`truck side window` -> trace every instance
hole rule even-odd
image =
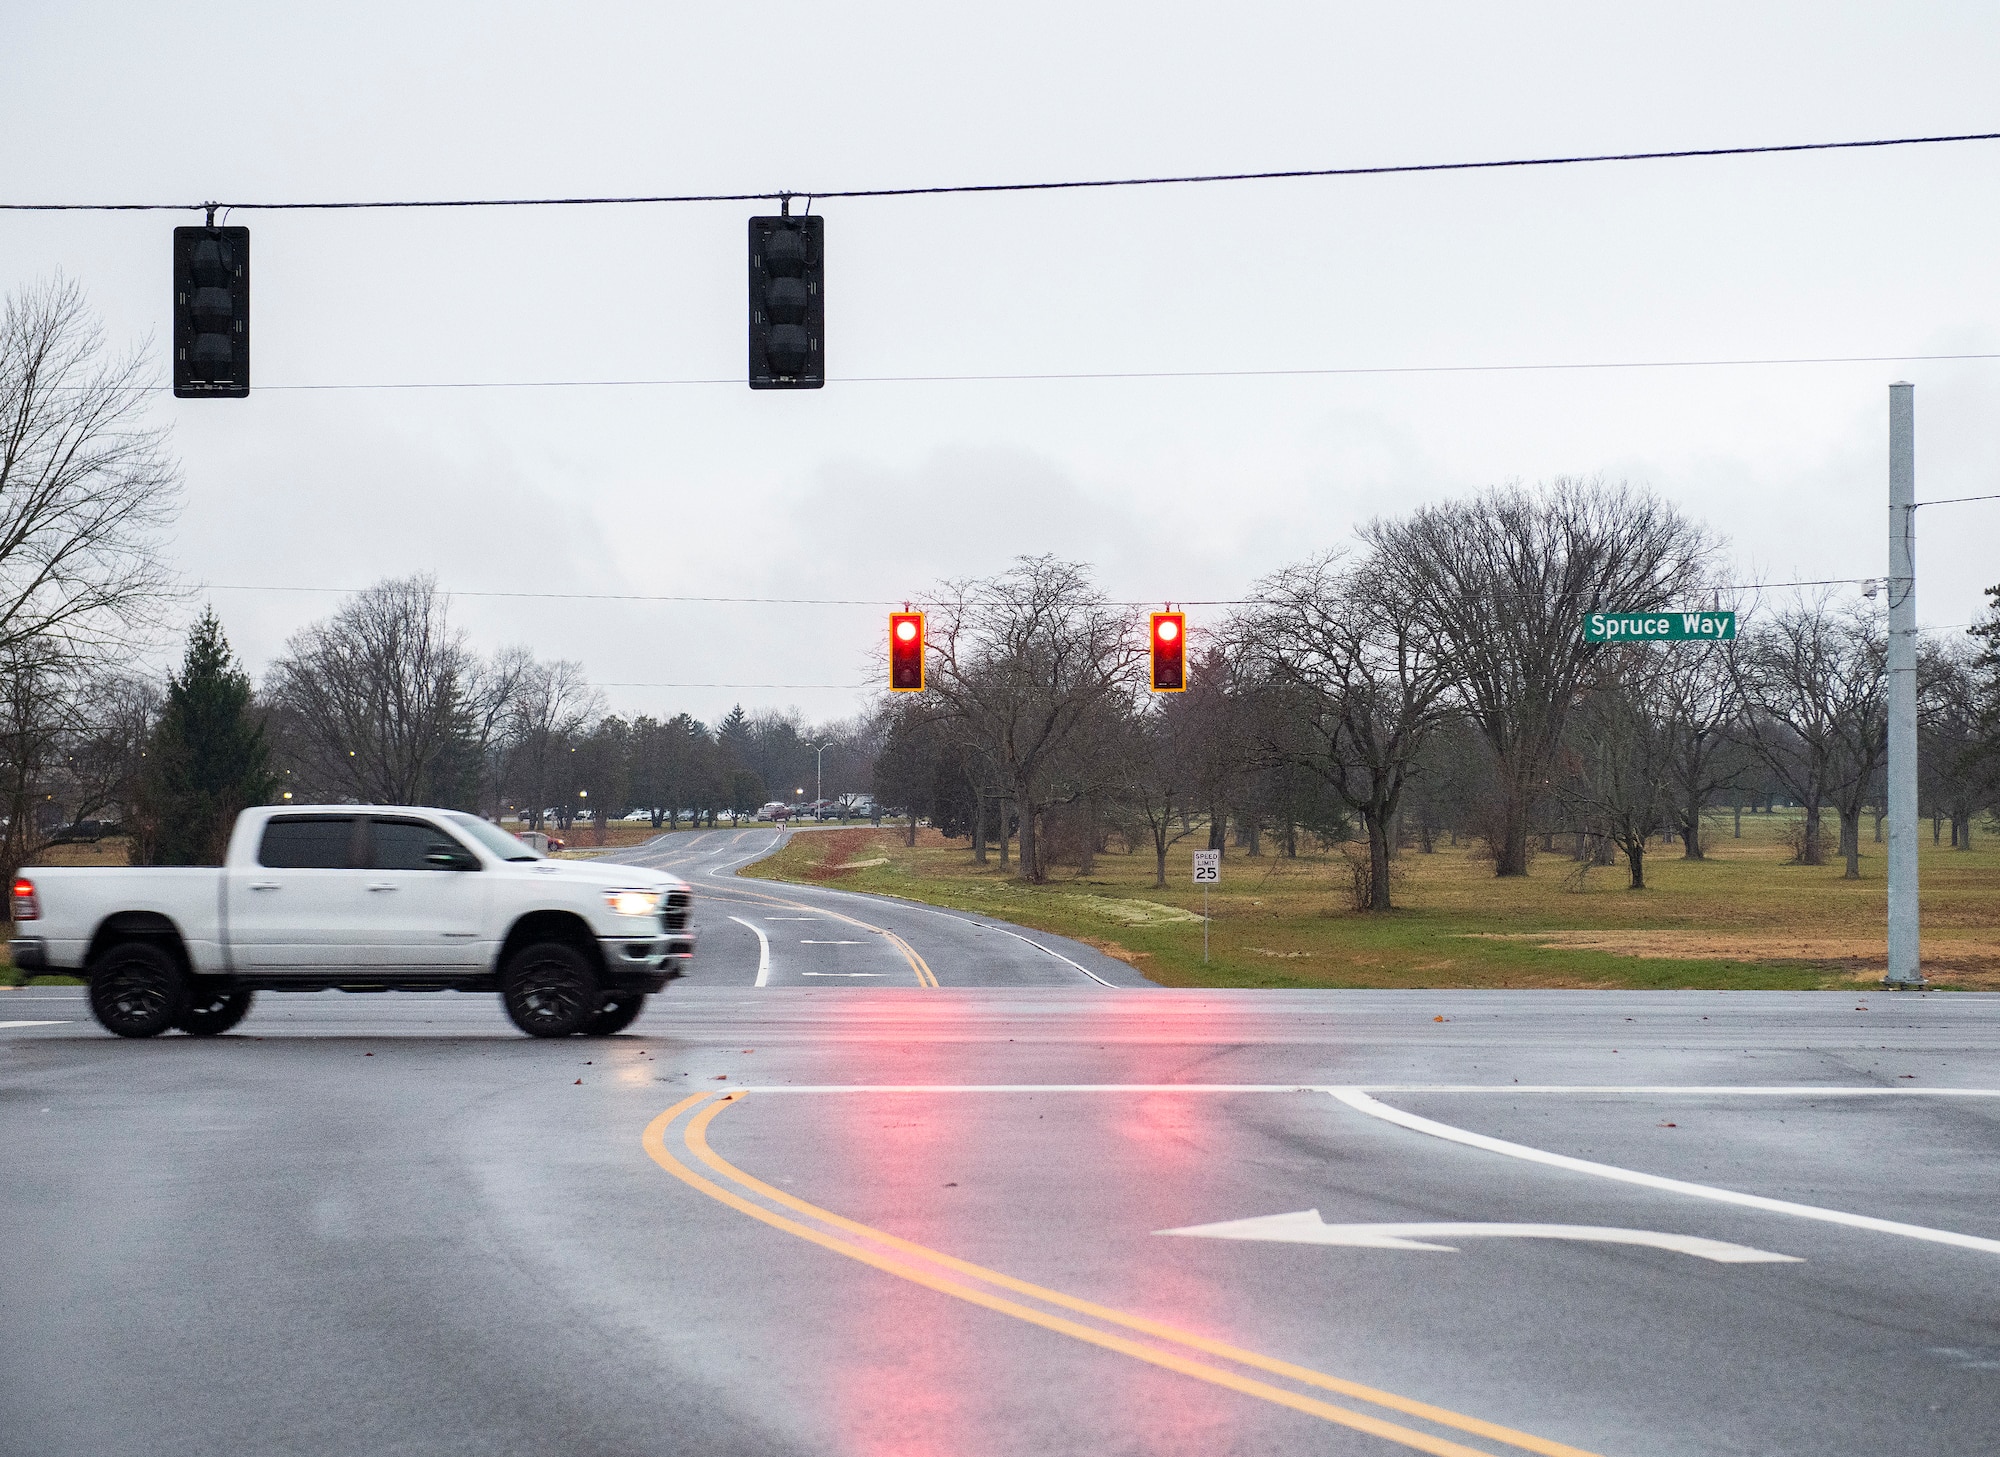
[[[477,861],[452,835],[431,824],[412,820],[392,820],[376,818],[370,824],[371,855],[370,867],[377,870],[438,870],[452,868],[431,861],[428,857],[434,852],[446,853]]]
[[[258,864],[273,868],[310,868],[347,869],[353,866],[353,844],[356,821],[353,816],[289,816],[274,818],[267,823],[258,851]]]

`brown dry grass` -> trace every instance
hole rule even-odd
[[[1060,870],[1047,886],[1030,887],[972,863],[966,844],[924,831],[911,849],[900,831],[859,829],[796,837],[783,853],[747,872],[772,878],[825,881],[985,912],[1084,940],[1166,984],[1244,986],[1849,987],[1879,979],[1885,964],[1883,854],[1865,826],[1861,880],[1845,881],[1839,866],[1789,865],[1783,816],[1746,816],[1744,839],[1730,838],[1726,820],[1716,827],[1705,861],[1683,860],[1677,845],[1648,855],[1646,891],[1628,890],[1623,866],[1593,869],[1578,885],[1568,855],[1541,854],[1527,877],[1501,880],[1471,846],[1402,853],[1394,863],[1396,912],[1356,915],[1346,905],[1340,855],[1250,858],[1231,846],[1211,902],[1211,961],[1201,962],[1200,892],[1189,885],[1189,840],[1170,855],[1168,887],[1154,887],[1151,854],[1106,854],[1087,877]],[[1984,829],[1970,853],[1921,844],[1925,970],[1941,987],[2000,990],[2000,838]]]

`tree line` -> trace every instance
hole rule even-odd
[[[1865,819],[1881,834],[1886,746],[1886,637],[1873,601],[1821,593],[1761,604],[1721,579],[1719,539],[1654,494],[1598,481],[1561,479],[1540,490],[1508,487],[1365,524],[1352,546],[1317,553],[1266,577],[1201,641],[1185,694],[1148,694],[1143,614],[1098,592],[1083,566],[1049,557],[1023,560],[996,577],[943,584],[931,597],[930,692],[884,707],[876,793],[924,812],[947,834],[969,836],[977,859],[1017,838],[1019,874],[1039,881],[1060,863],[1086,869],[1113,845],[1151,852],[1162,885],[1169,848],[1193,836],[1210,848],[1296,856],[1301,836],[1349,854],[1357,907],[1390,909],[1393,858],[1406,840],[1427,853],[1444,837],[1482,846],[1499,876],[1526,875],[1532,854],[1563,849],[1583,870],[1623,858],[1632,887],[1643,888],[1648,849],[1668,843],[1699,859],[1717,816],[1795,804],[1794,859],[1825,864],[1829,821],[1848,877],[1858,876]],[[1969,849],[1975,816],[2000,802],[2000,587],[1988,618],[1963,639],[1927,641],[1920,658],[1922,788],[1934,834]],[[1587,614],[1700,608],[1738,611],[1745,628],[1734,642],[1657,644],[1585,642]]]
[[[1881,831],[1887,700],[1883,617],[1867,596],[1802,595],[1763,604],[1721,580],[1721,541],[1655,494],[1594,480],[1507,487],[1365,523],[1350,544],[1310,554],[1262,579],[1192,647],[1188,692],[1147,693],[1144,612],[1106,598],[1084,564],[1036,556],[992,576],[941,583],[929,596],[928,691],[883,698],[850,721],[814,725],[793,714],[616,716],[576,662],[541,659],[525,646],[475,652],[432,578],[384,580],[299,631],[254,686],[211,611],[194,623],[177,669],[160,682],[138,667],[177,596],[159,547],[180,503],[181,474],[142,413],[144,361],[110,355],[75,286],[59,280],[11,296],[0,318],[0,869],[10,874],[57,839],[117,823],[143,862],[215,860],[238,808],[277,800],[439,804],[561,828],[640,810],[661,829],[799,797],[806,786],[864,790],[922,820],[1033,882],[1111,850],[1150,854],[1162,884],[1169,850],[1189,839],[1254,855],[1328,846],[1349,859],[1358,906],[1388,909],[1397,851],[1468,839],[1507,877],[1559,848],[1583,871],[1622,858],[1635,887],[1658,845],[1700,858],[1718,817],[1791,804],[1795,859],[1858,871],[1867,819]],[[1935,837],[1969,849],[1976,819],[2000,803],[2000,586],[1969,634],[1925,641],[1919,665],[1921,787]],[[1586,643],[1580,625],[1590,612],[1736,609],[1744,628],[1733,644]]]

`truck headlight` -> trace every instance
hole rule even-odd
[[[604,891],[604,897],[607,905],[614,914],[634,917],[648,917],[657,915],[664,893],[656,890],[621,889]]]

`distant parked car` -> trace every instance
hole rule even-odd
[[[91,819],[81,819],[56,831],[50,840],[50,844],[85,843],[95,843],[103,838],[121,833],[119,824]]]

